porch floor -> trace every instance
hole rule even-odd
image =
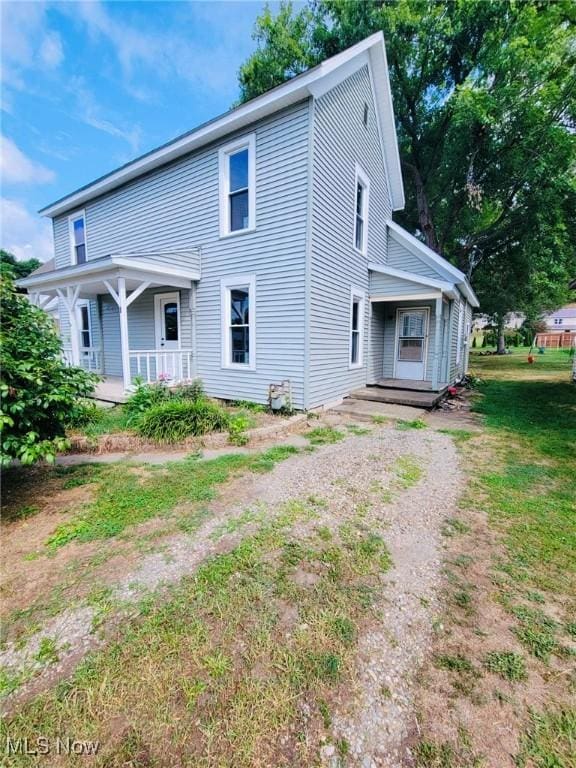
[[[419,389],[407,387],[401,388],[389,388],[379,382],[378,385],[366,387],[351,392],[349,396],[344,402],[348,400],[362,400],[382,403],[395,404],[419,408],[430,409],[434,408],[443,396],[446,386],[439,391],[432,391],[429,385],[427,389]],[[425,384],[425,382],[409,382],[419,384]]]
[[[384,388],[417,391],[423,391],[432,392],[432,387],[431,382],[417,380],[399,379],[390,378],[386,379],[381,379],[376,382],[374,386]]]
[[[118,377],[105,376],[102,381],[98,383],[92,396],[96,400],[112,404],[121,404],[127,402],[128,396],[124,390],[123,378]]]

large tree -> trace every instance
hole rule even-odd
[[[319,0],[296,12],[285,2],[276,17],[267,8],[256,22],[257,49],[241,68],[239,75],[242,101],[253,97],[380,29],[385,34],[407,201],[406,210],[398,216],[402,224],[466,272],[478,290],[483,307],[501,322],[508,311],[521,310],[534,314],[557,306],[566,299],[569,279],[576,274],[575,242],[576,232],[575,136],[576,118],[576,5],[570,0],[395,0],[364,2],[353,0]]]
[[[0,248],[0,275],[18,279],[26,277],[41,266],[41,262],[37,259],[33,257],[26,260],[18,260],[12,253]]]

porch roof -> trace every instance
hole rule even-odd
[[[78,296],[92,296],[109,292],[108,284],[121,278],[125,278],[125,285],[128,290],[134,290],[144,282],[151,286],[164,285],[181,288],[190,288],[193,281],[200,280],[200,269],[171,265],[165,261],[175,254],[167,252],[156,252],[147,254],[133,254],[127,253],[113,254],[89,261],[85,263],[47,271],[38,270],[27,277],[17,281],[17,285],[26,289],[30,294],[35,293],[47,296],[56,296],[62,289],[78,288]],[[194,259],[199,265],[198,250],[194,249]],[[184,252],[178,251],[179,256]]]
[[[455,283],[409,272],[379,264],[371,262],[367,265],[372,274],[370,278],[370,297],[371,301],[421,300],[440,297],[444,294],[452,298],[458,298],[458,293]]]

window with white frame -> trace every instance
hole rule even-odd
[[[369,188],[369,182],[368,177],[357,164],[355,178],[355,192],[354,245],[355,249],[363,254],[366,254],[367,248],[368,224]]]
[[[76,306],[77,318],[80,340],[80,348],[88,348],[92,347],[92,334],[90,310],[89,302],[85,300],[78,301]]]
[[[70,216],[68,220],[69,224],[69,231],[72,259],[72,264],[81,264],[85,263],[87,259],[85,214],[83,210]]]
[[[222,319],[222,366],[230,368],[255,369],[255,275],[237,276],[222,279],[221,284]]]
[[[227,236],[255,229],[255,135],[253,134],[228,144],[219,151],[220,201],[220,236]]]
[[[350,317],[350,337],[349,364],[351,368],[358,367],[362,367],[363,361],[363,343],[364,321],[365,293],[359,289],[351,288]]]

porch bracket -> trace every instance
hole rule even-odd
[[[151,285],[151,281],[145,281],[140,284],[135,290],[131,292],[126,301],[126,307],[130,306],[135,299],[136,299]]]
[[[442,308],[442,293],[440,296],[436,298],[435,305],[435,328],[434,351],[434,358],[432,376],[432,388],[434,391],[438,390],[439,384],[439,379],[441,360],[441,338]]]
[[[79,335],[77,319],[75,310],[81,286],[79,284],[74,287],[67,286],[65,295],[62,289],[58,288],[57,291],[58,295],[66,307],[69,316],[70,326],[70,336],[72,363],[76,366],[80,366],[80,358]]]

